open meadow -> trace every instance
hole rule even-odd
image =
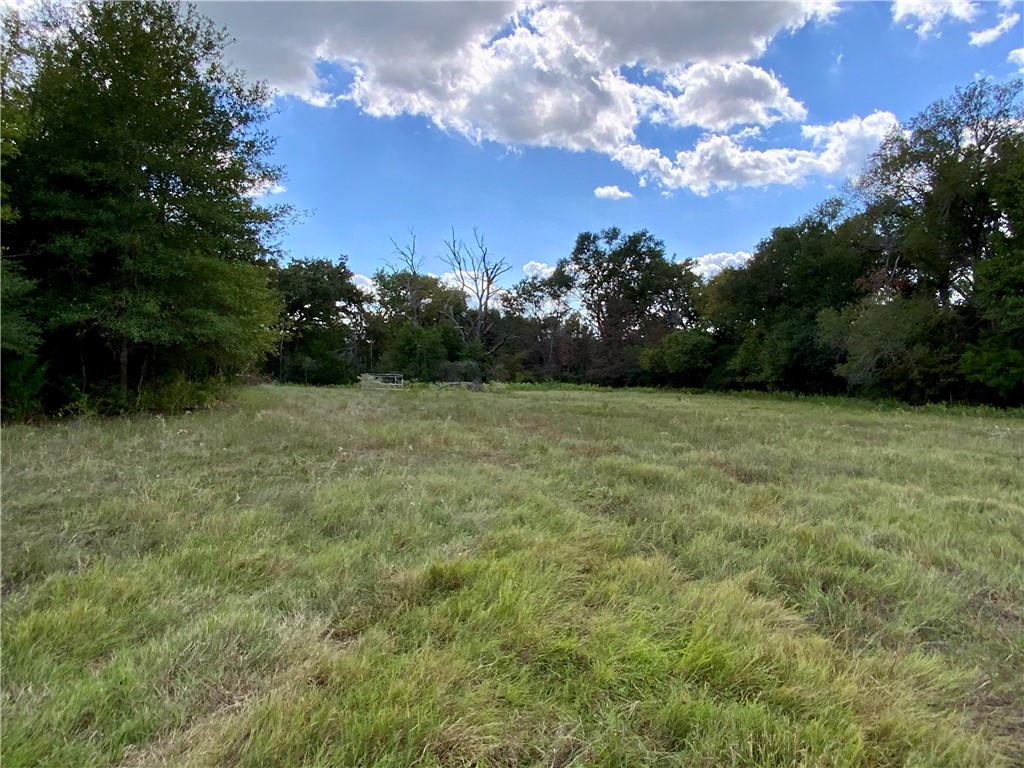
[[[241,389],[214,411],[7,427],[3,431],[2,579],[2,760],[5,768],[32,766],[893,766],[1024,765],[1024,419],[1021,412],[913,410],[834,400],[498,386],[479,392],[414,387],[403,391],[261,387]]]

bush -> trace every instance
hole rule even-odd
[[[45,379],[45,366],[40,364],[34,356],[26,357],[4,354],[2,364],[2,396],[0,396],[0,410],[3,420],[21,420],[38,413],[42,410],[41,392]]]
[[[223,399],[227,385],[223,378],[212,378],[201,380],[191,380],[178,373],[178,375],[144,385],[138,396],[138,407],[143,410],[168,413],[197,409],[211,408]]]

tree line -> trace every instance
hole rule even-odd
[[[264,130],[271,93],[224,63],[225,35],[191,7],[157,2],[93,3],[48,9],[32,18],[6,11],[2,57],[2,391],[5,416],[67,409],[83,403],[108,411],[191,403],[202,396],[206,383],[249,372],[307,384],[350,384],[362,371],[398,372],[417,380],[573,381],[606,384],[758,389],[1013,405],[1024,402],[1024,83],[977,80],[890,133],[842,198],[825,201],[796,223],[774,229],[744,266],[701,280],[692,262],[668,256],[663,242],[649,232],[585,231],[551,273],[504,286],[510,262],[492,254],[482,233],[464,240],[455,231],[437,247],[448,270],[443,278],[425,272],[414,232],[394,247],[394,262],[376,272],[369,290],[356,285],[346,260],[285,259],[274,243],[292,213],[260,196],[283,176],[269,160],[274,141]]]

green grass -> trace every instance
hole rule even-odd
[[[495,387],[481,393],[417,388],[402,392],[264,387],[242,390],[230,404],[212,413],[7,427],[3,432],[2,760],[5,768],[21,766],[996,766],[1024,764],[1024,427],[1020,412],[905,410],[834,401],[618,391]]]

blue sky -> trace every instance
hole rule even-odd
[[[840,191],[888,129],[979,76],[1005,80],[1024,71],[1023,2],[956,0],[836,3],[814,0],[801,2],[343,3],[216,2],[198,6],[237,39],[227,52],[237,65],[276,88],[276,113],[267,128],[279,138],[275,155],[288,177],[270,198],[306,212],[285,234],[282,245],[290,257],[347,258],[354,272],[368,276],[394,257],[391,239],[405,243],[413,229],[427,270],[443,273],[439,257],[452,230],[468,241],[477,227],[494,255],[510,262],[509,283],[569,255],[578,232],[611,226],[652,231],[679,258],[696,258],[709,275],[721,265],[739,263],[773,227],[792,223],[821,200]]]

